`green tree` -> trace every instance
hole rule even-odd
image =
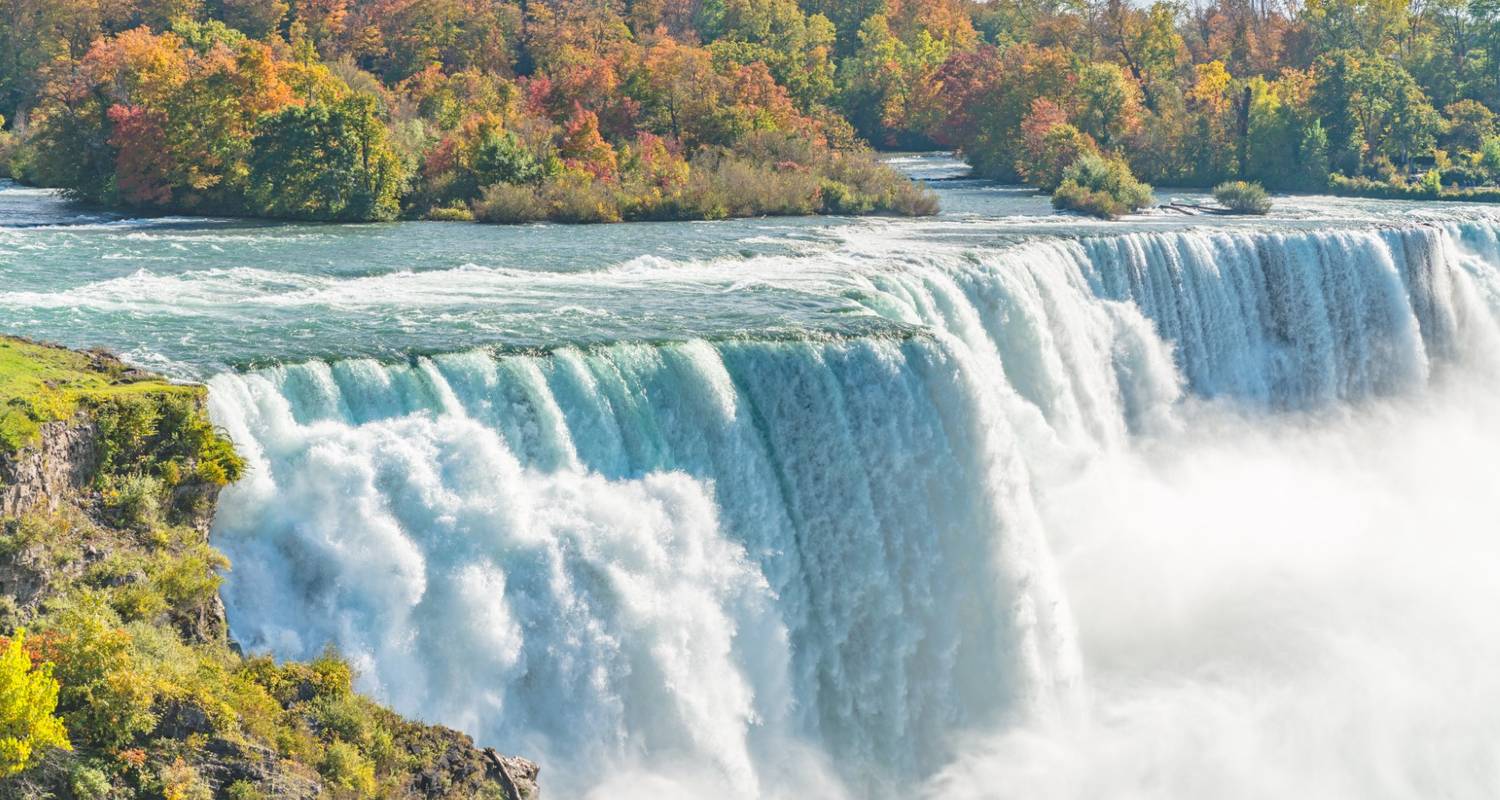
[[[759,61],[765,63],[778,83],[786,88],[801,109],[806,110],[829,100],[834,94],[834,66],[831,56],[836,36],[833,24],[821,14],[804,14],[794,0],[706,0],[700,13],[703,36],[713,40],[710,48],[715,56],[741,65]]]
[[[1446,146],[1462,150],[1477,151],[1485,139],[1493,134],[1496,129],[1494,112],[1477,101],[1471,99],[1449,104],[1444,110],[1449,123],[1443,139]]]
[[[25,634],[23,629],[16,634],[0,652],[0,778],[15,774],[27,768],[38,753],[48,748],[72,749],[63,722],[55,715],[60,684],[53,678],[51,664],[34,665],[23,646]]]
[[[1151,187],[1137,180],[1123,160],[1085,152],[1064,171],[1061,183],[1052,195],[1052,206],[1061,209],[1073,210],[1104,218],[1114,218],[1149,205],[1153,200]]]
[[[1360,171],[1372,164],[1375,157],[1382,156],[1397,164],[1408,167],[1413,156],[1433,147],[1442,128],[1442,120],[1410,73],[1388,58],[1359,51],[1341,50],[1323,55],[1316,64],[1312,102],[1328,131],[1335,168],[1348,173]]]
[[[1135,87],[1129,83],[1122,70],[1112,63],[1098,62],[1085,65],[1079,72],[1075,87],[1072,118],[1076,126],[1107,150],[1122,142],[1125,134],[1138,120],[1138,107]]]
[[[374,98],[358,95],[336,102],[287,107],[263,117],[257,127],[249,160],[251,209],[257,213],[270,217],[338,221],[393,220],[399,213],[399,200],[405,179],[401,163],[388,144],[385,126],[377,117]]]
[[[492,131],[483,138],[475,152],[474,167],[477,185],[481,188],[499,183],[516,184],[533,184],[538,182],[546,175],[544,167],[512,131]]]

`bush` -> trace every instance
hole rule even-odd
[[[1330,176],[1329,190],[1335,195],[1395,199],[1460,201],[1465,202],[1500,202],[1500,187],[1483,187],[1435,190],[1430,182],[1411,184],[1400,182],[1383,182],[1360,177],[1352,178],[1336,174]]]
[[[525,185],[497,184],[485,188],[480,199],[474,204],[473,211],[474,218],[483,222],[505,224],[517,224],[541,221],[548,217],[548,210],[535,188]]]
[[[156,721],[152,708],[155,693],[150,680],[134,657],[131,637],[114,611],[95,598],[84,597],[38,623],[38,628],[62,632],[42,647],[45,657],[55,664],[55,674],[61,686],[58,708],[75,744],[105,749],[119,749],[152,728]]]
[[[162,766],[159,771],[162,793],[165,800],[213,800],[213,791],[196,769],[179,757],[172,764]]]
[[[550,219],[559,222],[573,224],[619,222],[621,218],[617,201],[607,184],[585,173],[574,171],[566,171],[547,179],[542,185],[540,194]]]
[[[25,631],[21,631],[0,647],[0,778],[10,776],[27,768],[35,758],[51,748],[72,749],[62,721],[54,713],[58,702],[59,684],[52,674],[52,666],[47,664],[34,665],[24,646]]]
[[[1265,189],[1258,183],[1242,181],[1228,181],[1215,186],[1212,193],[1217,202],[1236,213],[1262,215],[1267,214],[1271,208],[1272,203]]]
[[[473,221],[475,217],[474,213],[467,207],[463,205],[451,205],[453,206],[435,207],[429,210],[425,216],[426,220],[437,221]]]
[[[161,514],[161,500],[165,494],[161,480],[146,475],[134,474],[109,481],[109,485],[103,493],[104,502],[114,519],[122,526],[144,530],[158,524]]]
[[[365,797],[372,795],[376,787],[373,764],[352,745],[342,741],[335,741],[328,745],[318,771],[332,787],[354,793],[358,796]]]
[[[1135,178],[1126,163],[1118,158],[1084,154],[1065,170],[1062,182],[1052,196],[1052,205],[1057,209],[1072,210],[1107,219],[1113,219],[1153,203],[1151,187]]]
[[[1434,168],[1425,172],[1418,184],[1423,190],[1430,193],[1434,196],[1441,193],[1443,186],[1440,172]]]
[[[1487,177],[1483,170],[1476,166],[1468,164],[1456,163],[1441,170],[1440,177],[1441,181],[1444,185],[1455,186],[1462,188],[1474,187],[1485,183]]]

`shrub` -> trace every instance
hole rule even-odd
[[[1237,213],[1263,215],[1268,213],[1272,204],[1266,190],[1258,183],[1242,181],[1228,181],[1214,187],[1212,194],[1220,204]]]
[[[269,800],[267,795],[249,781],[239,780],[228,785],[225,789],[225,796],[230,800]]]
[[[1495,203],[1500,202],[1500,187],[1481,187],[1434,190],[1430,182],[1410,184],[1401,182],[1384,182],[1358,177],[1352,178],[1335,174],[1330,177],[1329,189],[1336,195],[1393,199],[1434,200]]]
[[[831,161],[820,169],[833,183],[842,184],[849,189],[842,196],[830,197],[825,193],[822,211],[826,213],[895,213],[911,216],[931,216],[939,211],[936,195],[926,186],[907,178],[879,160],[869,150],[831,154]],[[831,183],[824,181],[825,190]]]
[[[323,759],[319,766],[319,772],[329,784],[337,789],[352,792],[361,797],[367,797],[374,793],[376,787],[373,764],[359,752],[355,746],[343,741],[334,741],[327,746]]]
[[[1419,182],[1419,186],[1425,191],[1430,193],[1435,196],[1441,192],[1443,187],[1441,175],[1439,171],[1435,169],[1431,169],[1424,174]]]
[[[117,615],[97,597],[84,596],[38,623],[38,628],[64,632],[45,643],[43,653],[55,666],[55,673],[61,686],[58,708],[76,744],[116,750],[153,727],[156,721],[152,708],[155,693],[149,677],[143,674],[132,650],[132,637],[123,628]]]
[[[179,757],[172,764],[161,767],[159,775],[164,800],[212,800],[213,796],[212,790],[195,768]]]
[[[104,503],[115,520],[123,526],[146,530],[159,522],[164,489],[161,480],[146,475],[134,474],[111,480],[103,494]]]
[[[0,778],[15,774],[27,768],[38,753],[54,747],[72,749],[62,721],[54,715],[58,702],[59,682],[53,678],[51,664],[34,665],[24,646],[25,631],[21,631],[0,649]]]
[[[1492,181],[1500,179],[1500,137],[1491,136],[1484,139],[1479,151],[1478,166]]]
[[[474,220],[474,214],[468,207],[461,205],[451,205],[453,206],[435,207],[429,210],[425,216],[428,221],[456,221],[461,222]]]
[[[621,218],[617,201],[606,183],[595,179],[587,173],[569,170],[548,178],[541,186],[541,197],[548,211],[548,217],[554,221],[572,224],[618,222]]]
[[[1486,175],[1482,169],[1471,164],[1455,163],[1441,170],[1440,178],[1443,184],[1465,188],[1481,185],[1486,181]]]
[[[548,210],[535,188],[525,185],[497,184],[484,188],[481,199],[474,204],[473,213],[476,219],[483,222],[506,224],[517,224],[541,221],[548,217]]]
[[[86,763],[79,763],[71,771],[69,777],[69,787],[77,800],[106,800],[110,795],[113,789],[107,774],[97,767]]]
[[[1136,179],[1125,162],[1118,158],[1084,154],[1065,170],[1062,182],[1051,197],[1054,208],[1077,211],[1107,219],[1112,219],[1150,204],[1153,200],[1150,186]]]

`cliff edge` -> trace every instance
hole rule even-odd
[[[228,562],[207,540],[219,491],[242,474],[244,463],[206,417],[204,387],[173,384],[128,367],[104,352],[81,352],[0,336],[0,638],[20,637],[33,665],[47,665],[58,686],[56,713],[66,729],[70,749],[52,746],[31,754],[13,774],[0,778],[0,798],[391,798],[483,798],[531,800],[538,796],[536,764],[478,748],[464,733],[407,720],[352,690],[352,669],[333,652],[307,664],[244,656],[229,638],[218,587]]]

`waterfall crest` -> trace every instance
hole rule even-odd
[[[1266,233],[1183,231],[1078,239],[1047,238],[1001,247],[860,242],[844,293],[874,314],[910,326],[911,336],[627,343],[526,354],[463,351],[390,364],[366,360],[302,363],[212,379],[212,413],[247,454],[250,476],[225,493],[214,535],[236,565],[225,589],[235,636],[248,647],[301,658],[332,642],[353,659],[366,686],[404,712],[454,725],[504,749],[538,755],[564,797],[599,785],[611,769],[688,770],[737,797],[805,792],[816,776],[866,797],[934,773],[952,758],[956,737],[1025,719],[1073,714],[1082,687],[1079,647],[1037,503],[1050,481],[1135,440],[1192,424],[1183,409],[1208,403],[1250,414],[1312,409],[1420,390],[1445,368],[1490,363],[1499,351],[1500,281],[1493,228],[1469,223],[1370,230]]]

